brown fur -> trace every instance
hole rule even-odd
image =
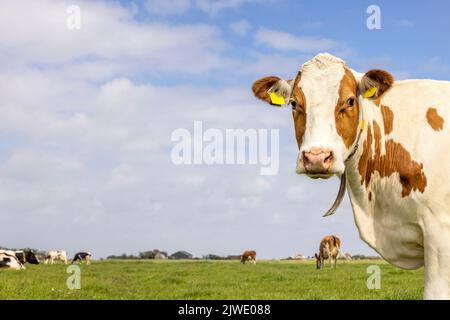
[[[256,260],[256,252],[253,250],[246,250],[241,256],[241,263],[244,263],[244,265],[246,261],[251,260],[255,262]]]
[[[294,82],[293,89],[291,97],[291,101],[294,101],[296,104],[296,108],[292,112],[294,123],[296,138],[299,149],[300,148],[305,130],[306,126],[306,109],[307,111],[306,99],[302,90],[298,85],[301,79],[301,74],[299,73],[296,78]]]
[[[385,134],[389,134],[392,132],[393,128],[393,123],[394,115],[392,111],[388,106],[382,105],[381,106],[381,112],[383,120]]]
[[[330,235],[323,238],[320,243],[319,250],[319,254],[315,254],[317,265],[317,269],[319,269],[323,267],[323,261],[327,259],[330,259],[330,263],[334,263],[334,267],[339,253],[341,243],[340,239],[336,236],[332,235]],[[325,256],[324,252],[326,252],[326,248],[328,245],[329,255],[330,256]]]
[[[337,236],[331,235],[330,235],[323,238],[320,243],[319,252],[322,253],[324,248],[328,243],[330,252],[334,252],[336,247],[339,249],[340,247],[340,240]],[[338,254],[334,255],[337,256],[337,255]]]
[[[335,117],[337,133],[342,137],[347,148],[350,148],[353,144],[356,138],[359,118],[359,108],[358,101],[356,97],[357,93],[357,83],[351,71],[346,68],[345,73],[340,83],[339,94],[339,99],[335,109]],[[356,98],[353,107],[346,107],[347,102],[350,97]],[[346,110],[343,112],[340,110]]]
[[[270,77],[265,77],[258,80],[253,84],[252,89],[253,92],[256,97],[270,104],[271,104],[271,102],[270,97],[268,92],[271,87],[277,82],[282,79],[278,77],[272,76],[268,76]]]
[[[436,109],[437,108],[430,108],[427,110],[426,117],[427,121],[430,126],[431,126],[433,130],[438,131],[442,130],[443,128],[444,120],[438,113]]]
[[[372,134],[371,125],[369,124],[367,130],[367,138],[363,145],[363,151],[359,163],[358,169],[361,176],[361,184],[365,184],[366,188],[368,187],[372,176],[377,171],[381,178],[390,176],[395,173],[399,173],[399,181],[402,186],[402,197],[408,196],[411,192],[417,190],[423,193],[427,184],[427,179],[423,170],[423,164],[413,161],[410,154],[401,144],[389,139],[385,142],[385,147],[386,153],[381,156],[381,131],[379,125],[373,121],[373,137]],[[374,143],[375,152],[371,151]]]
[[[361,81],[359,86],[361,95],[367,90],[374,86],[377,88],[377,92],[375,94],[371,99],[376,100],[389,90],[392,86],[394,82],[394,79],[392,75],[386,71],[378,69],[372,69],[367,72],[363,77]]]

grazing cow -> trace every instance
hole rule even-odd
[[[6,250],[0,250],[0,268],[8,268],[16,270],[21,270],[25,269],[25,267],[19,260],[16,256],[16,255],[14,251]]]
[[[252,250],[246,250],[248,251],[244,251],[244,252],[241,256],[241,263],[245,264],[247,262],[245,261],[250,261],[254,263],[252,264],[256,264],[256,252]]]
[[[315,253],[316,263],[316,269],[322,269],[324,265],[324,260],[330,259],[330,268],[336,268],[336,264],[339,253],[340,247],[340,239],[334,235],[330,235],[323,238],[320,243],[319,250],[319,254]]]
[[[24,264],[26,263],[35,264],[39,264],[39,261],[34,252],[30,251],[15,251],[15,255],[20,262],[20,263]]]
[[[450,172],[450,85],[450,81],[418,80],[394,81],[393,76],[385,70],[373,69],[363,74],[350,69],[343,60],[328,54],[319,54],[303,64],[295,79],[283,80],[277,77],[266,77],[255,82],[252,89],[256,97],[276,106],[291,105],[298,148],[297,174],[305,174],[311,178],[329,178],[335,175],[341,180],[338,196],[326,215],[332,214],[338,208],[347,188],[352,207],[355,221],[361,238],[391,264],[406,269],[416,269],[425,265],[425,280],[424,299],[450,299],[450,196],[450,186],[447,177]]]
[[[89,252],[79,252],[77,253],[76,253],[72,261],[72,265],[73,264],[76,262],[82,263],[83,259],[85,261],[88,266],[91,262],[92,254]]]
[[[50,260],[50,264],[54,264],[54,261],[57,260],[63,261],[66,265],[68,261],[67,256],[67,252],[63,250],[53,250],[47,252],[45,260],[45,264],[49,264],[48,263]]]

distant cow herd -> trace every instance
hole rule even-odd
[[[331,268],[335,268],[337,263],[337,259],[340,258],[348,260],[352,258],[349,253],[342,254],[340,251],[341,242],[338,236],[330,235],[323,238],[319,245],[319,252],[315,254],[316,264],[317,269],[322,269],[324,266],[324,261],[329,259]],[[36,254],[30,250],[19,251],[7,250],[0,250],[0,268],[7,268],[17,270],[25,270],[25,263],[34,264],[40,264],[39,260]],[[58,261],[68,265],[68,255],[66,251],[62,250],[51,250],[46,253],[45,257],[44,264],[53,264]],[[74,256],[71,262],[72,264],[85,262],[88,266],[91,262],[92,256],[91,252],[77,252]],[[252,250],[246,250],[240,257],[240,262],[243,264],[250,262],[256,265],[256,251]],[[301,260],[307,258],[301,254],[296,254],[293,259]]]
[[[7,268],[17,270],[25,270],[25,263],[34,264],[40,264],[39,260],[36,254],[32,250],[22,251],[4,250],[0,250],[0,268]],[[55,250],[53,251],[48,251],[46,254],[44,264],[53,264],[57,261],[60,261],[66,264],[68,263],[67,252],[63,250]],[[71,264],[84,262],[89,265],[91,261],[92,255],[90,252],[79,252],[74,255]]]

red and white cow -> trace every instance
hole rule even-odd
[[[425,265],[425,284],[424,297],[428,299],[450,299],[450,185],[447,180],[450,169],[450,127],[447,122],[450,118],[450,81],[420,80],[395,81],[387,71],[375,69],[363,74],[348,68],[343,60],[328,54],[320,54],[303,64],[295,79],[283,80],[277,77],[265,77],[255,82],[252,88],[255,96],[273,105],[291,104],[299,153],[297,161],[297,173],[316,179],[337,176],[342,180],[338,197],[328,214],[333,214],[347,188],[360,237],[390,263],[405,269],[416,269]]]
[[[331,235],[323,238],[320,243],[319,250],[319,254],[315,253],[316,263],[316,268],[321,270],[324,266],[324,260],[329,259],[331,268],[336,268],[337,259],[339,255],[341,242],[337,236]]]
[[[241,263],[245,264],[247,262],[245,261],[250,261],[254,263],[252,264],[256,264],[256,251],[252,250],[246,250],[241,256]]]

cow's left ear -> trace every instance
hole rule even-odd
[[[382,96],[383,94],[391,88],[394,82],[394,77],[388,72],[383,70],[377,69],[372,69],[367,72],[362,78],[359,84],[359,94],[364,96],[364,98],[375,99]]]

